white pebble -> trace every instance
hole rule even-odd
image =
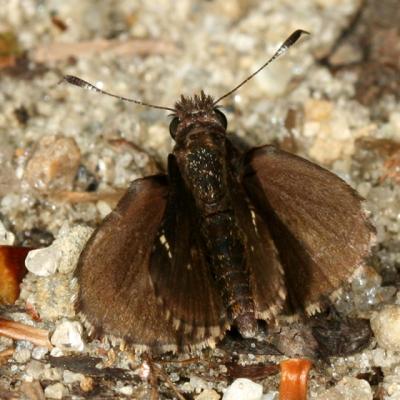
[[[317,400],[373,400],[372,390],[368,382],[364,380],[351,377],[345,377],[334,387],[326,391],[319,396]]]
[[[44,364],[36,360],[32,360],[27,364],[26,369],[26,373],[27,375],[35,380],[39,380],[42,379],[43,373],[45,368]]]
[[[15,235],[11,232],[6,230],[6,229],[1,221],[0,222],[0,245],[13,245],[15,240]]]
[[[60,230],[58,238],[48,247],[30,251],[25,261],[25,264],[28,270],[38,276],[48,276],[54,274],[57,270],[61,273],[68,273],[73,271],[76,266],[80,254],[85,244],[93,231],[93,229],[85,226],[79,225],[71,229],[67,228]]]
[[[386,305],[381,311],[374,313],[371,319],[370,323],[375,336],[379,346],[387,350],[400,351],[400,306],[396,305]]]
[[[268,392],[267,394],[263,395],[262,400],[278,400],[279,396],[279,393],[275,391],[271,391],[273,392]]]
[[[131,396],[133,393],[133,387],[131,385],[127,385],[117,389],[119,393],[120,393],[127,396]]]
[[[53,357],[60,357],[64,355],[64,353],[60,348],[56,347],[55,346],[52,350],[51,348],[50,355]]]
[[[68,391],[65,386],[60,383],[55,383],[57,384],[50,385],[46,387],[44,393],[46,398],[55,399],[62,399],[64,396],[68,395]]]
[[[100,214],[101,218],[105,218],[112,210],[112,209],[108,203],[100,200],[96,204],[96,206]]]
[[[202,390],[208,388],[207,382],[203,379],[197,376],[190,376],[190,381],[189,381],[192,388],[198,393]]]
[[[31,357],[31,350],[30,350],[26,348],[17,348],[13,355],[14,360],[18,363],[20,363],[22,364],[27,362]]]
[[[64,383],[69,384],[82,381],[84,377],[84,375],[80,373],[75,373],[71,371],[67,370],[64,370],[63,373],[63,379]]]
[[[38,346],[34,348],[32,352],[32,358],[37,359],[35,360],[40,360],[44,358],[44,357],[48,352],[49,351],[47,347]]]
[[[41,276],[48,276],[54,274],[56,271],[61,258],[62,253],[58,247],[53,244],[51,246],[44,248],[36,249],[29,252],[26,258],[25,263],[26,268],[31,272],[36,275]]]
[[[249,400],[261,400],[262,396],[262,386],[248,379],[244,378],[238,378],[227,388],[223,396],[223,400],[240,400],[244,399]]]
[[[60,348],[64,350],[69,350],[82,351],[84,348],[84,344],[81,336],[82,332],[82,325],[78,322],[63,321],[62,323],[57,326],[51,338],[51,343],[55,346]]]

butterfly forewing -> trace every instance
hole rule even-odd
[[[343,282],[350,278],[356,267],[361,264],[369,253],[374,237],[374,231],[367,218],[362,205],[362,200],[353,189],[342,180],[328,171],[304,159],[277,149],[272,146],[265,146],[251,150],[246,154],[244,161],[243,184],[258,213],[267,224],[279,253],[284,268],[287,287],[293,305],[312,311],[322,296],[328,295],[340,287]]]

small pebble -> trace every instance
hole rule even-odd
[[[71,371],[67,370],[64,370],[63,373],[63,379],[64,383],[69,384],[76,382],[81,382],[81,381],[84,377],[84,375],[80,373],[75,373]]]
[[[13,357],[16,362],[22,364],[27,362],[31,357],[31,350],[30,350],[26,348],[17,348],[15,352],[13,353]]]
[[[71,189],[73,181],[77,173],[80,163],[80,151],[78,146],[73,138],[53,135],[43,137],[39,142],[31,158],[28,162],[25,171],[25,178],[31,187],[41,191],[49,191],[57,189],[63,190],[67,190]]]
[[[112,210],[112,209],[108,203],[104,201],[98,201],[96,204],[96,206],[100,214],[101,218],[105,218]]]
[[[63,399],[64,396],[68,395],[68,391],[66,387],[60,383],[55,383],[57,384],[50,385],[46,387],[44,393],[46,398],[55,399]]]
[[[49,351],[47,347],[38,346],[34,348],[32,352],[32,358],[34,358],[36,360],[40,360],[44,358],[44,357],[48,352]]]
[[[14,343],[13,339],[3,336],[0,335],[0,352],[5,350],[11,347],[14,347]]]
[[[28,270],[34,274],[40,276],[49,276],[55,273],[58,267],[61,257],[62,253],[60,249],[53,243],[51,246],[30,251],[27,256],[25,261],[25,265]]]
[[[238,378],[227,388],[223,396],[223,400],[244,400],[242,399],[251,400],[261,400],[263,392],[262,386],[246,378]]]
[[[205,389],[199,395],[195,397],[195,400],[218,400],[220,399],[220,395],[215,391],[211,389]]]
[[[201,390],[209,388],[208,387],[207,382],[203,379],[197,376],[190,376],[190,380],[189,382],[194,391],[196,391],[198,394]]]
[[[120,393],[127,396],[131,396],[133,393],[133,387],[131,385],[127,385],[117,389],[119,393]]]
[[[55,240],[50,246],[43,248],[30,251],[25,261],[26,268],[31,272],[39,276],[48,276],[54,274],[57,270],[61,273],[68,273],[73,271],[76,266],[78,259],[83,247],[93,231],[93,229],[82,225],[78,225],[71,229],[66,229],[60,233],[60,237]]]
[[[268,393],[263,395],[262,400],[278,400],[279,396],[279,393],[275,391],[271,391],[273,392],[268,392]]]
[[[58,368],[52,368],[51,369],[50,364],[46,364],[46,368],[44,369],[42,379],[45,380],[56,381],[60,381],[62,378],[62,369]]]
[[[51,338],[51,343],[55,346],[63,350],[69,350],[82,351],[84,348],[84,344],[81,336],[82,332],[82,327],[80,323],[75,321],[73,322],[68,321],[64,321],[57,326]]]
[[[372,330],[380,347],[381,347],[387,350],[400,351],[400,306],[396,305],[386,305],[381,311],[374,313],[370,321]]]
[[[1,221],[0,222],[0,245],[13,245],[15,241],[15,235],[11,232],[6,230],[6,229]]]
[[[351,377],[344,377],[338,384],[332,388],[324,392],[319,396],[318,395],[318,400],[373,400],[372,390],[368,382],[364,380]]]
[[[84,376],[80,383],[80,388],[85,392],[90,392],[92,389],[93,391],[94,383],[93,378],[86,376]]]
[[[27,364],[26,369],[26,374],[31,377],[35,380],[39,380],[43,378],[42,377],[45,367],[44,364],[36,360],[32,360]]]
[[[64,355],[63,351],[59,348],[57,347],[53,347],[55,348],[51,349],[50,354],[53,357],[60,357]]]

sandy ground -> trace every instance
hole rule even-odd
[[[252,145],[273,143],[318,163],[342,177],[365,197],[377,231],[377,245],[366,273],[354,281],[337,303],[337,309],[345,315],[371,317],[387,304],[397,304],[399,252],[399,207],[400,119],[399,84],[400,57],[397,1],[326,0],[272,1],[243,0],[198,2],[189,0],[149,2],[141,1],[12,1],[0,0],[0,219],[6,230],[17,236],[14,243],[37,246],[49,245],[53,238],[68,236],[75,226],[95,227],[113,206],[131,180],[165,169],[167,155],[174,144],[168,133],[168,112],[137,106],[58,82],[67,74],[76,75],[114,93],[172,107],[181,94],[191,95],[202,90],[218,98],[265,62],[293,30],[301,28],[312,33],[221,105],[228,118],[228,131]],[[42,390],[53,385],[53,392],[66,398],[145,398],[150,395],[148,384],[132,372],[143,360],[100,341],[89,342],[83,331],[83,348],[62,351],[64,356],[99,356],[109,371],[94,376],[87,364],[75,369],[80,376],[68,375],[72,367],[54,360],[57,352],[50,355],[25,341],[16,342],[14,357],[1,364],[0,388],[10,399],[32,382],[40,382]],[[316,366],[311,373],[310,398],[318,398],[344,377],[363,378],[376,399],[400,399],[399,357],[393,342],[385,348],[374,339],[363,352],[347,357],[337,357]],[[43,318],[34,325],[53,331],[63,321],[77,321],[70,303],[69,270],[43,279],[28,273],[18,305],[33,302]],[[225,364],[233,355],[228,350],[205,351],[197,361],[190,365],[170,364],[165,367],[169,378],[187,398],[193,398],[206,387],[221,394],[233,378]],[[236,354],[242,363],[277,362],[280,358],[261,355]],[[278,375],[260,380],[266,393],[278,390]],[[24,313],[5,310],[3,315],[33,325]],[[163,382],[160,386],[161,398],[173,398],[173,393]],[[0,348],[4,350],[13,343],[8,339],[0,338]],[[118,369],[130,366],[130,373]]]

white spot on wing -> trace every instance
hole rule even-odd
[[[252,223],[255,230],[258,235],[258,230],[256,220],[256,214],[254,210],[252,208],[250,211],[251,215]]]
[[[170,246],[167,240],[165,235],[163,234],[162,234],[159,239],[162,246],[166,249],[169,259],[172,259],[172,254],[170,250]]]

